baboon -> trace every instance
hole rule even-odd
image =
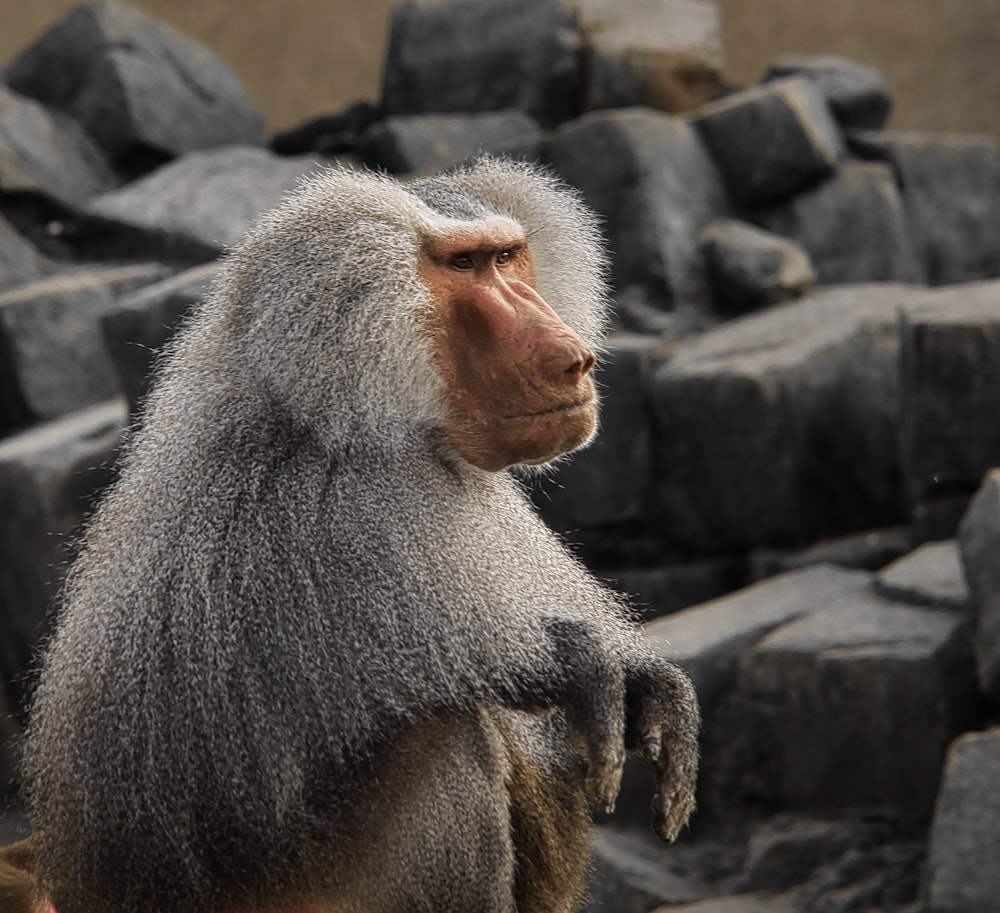
[[[533,511],[513,467],[545,464],[590,439],[597,410],[591,370],[606,320],[605,260],[595,219],[572,192],[536,166],[482,158],[450,173],[403,184],[379,174],[333,168],[307,181],[228,254],[214,290],[170,346],[115,483],[96,512],[66,585],[57,629],[45,657],[28,731],[26,768],[40,892],[62,913],[153,913],[374,911],[514,913],[572,910],[582,899],[592,812],[612,809],[626,750],[646,756],[654,768],[654,830],[672,841],[692,811],[699,721],[688,677],[644,646],[625,602],[594,580]]]

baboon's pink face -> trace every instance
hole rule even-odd
[[[472,465],[494,472],[514,464],[541,464],[586,442],[594,430],[597,409],[591,372],[596,357],[571,328],[567,326],[535,290],[533,265],[527,244],[521,232],[469,230],[427,243],[420,273],[437,302],[431,325],[436,365],[446,383],[452,412],[443,431],[460,455]]]

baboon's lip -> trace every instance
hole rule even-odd
[[[548,409],[535,412],[530,412],[505,416],[504,421],[512,421],[533,418],[581,409],[591,409],[596,406],[596,401],[592,399],[588,399],[582,401],[564,404]]]

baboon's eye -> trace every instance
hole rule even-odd
[[[496,258],[496,264],[499,266],[506,266],[513,260],[513,253],[509,250],[504,250],[499,253]]]
[[[471,255],[467,253],[460,253],[453,256],[449,262],[449,266],[454,269],[466,271],[474,269],[475,264]]]

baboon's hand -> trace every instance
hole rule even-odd
[[[662,840],[672,843],[688,819],[695,805],[695,791],[698,763],[698,737],[700,726],[700,715],[694,689],[687,675],[678,667],[665,661],[653,658],[639,668],[630,671],[627,684],[627,707],[626,744],[627,750],[640,754],[651,763],[654,772],[653,825],[655,831]]]
[[[585,788],[588,800],[596,810],[606,814],[613,811],[619,790],[625,757],[625,673],[620,661],[604,648],[599,634],[589,622],[577,619],[554,618],[546,620],[546,627],[562,666],[564,698],[562,704],[572,737],[587,764]]]

